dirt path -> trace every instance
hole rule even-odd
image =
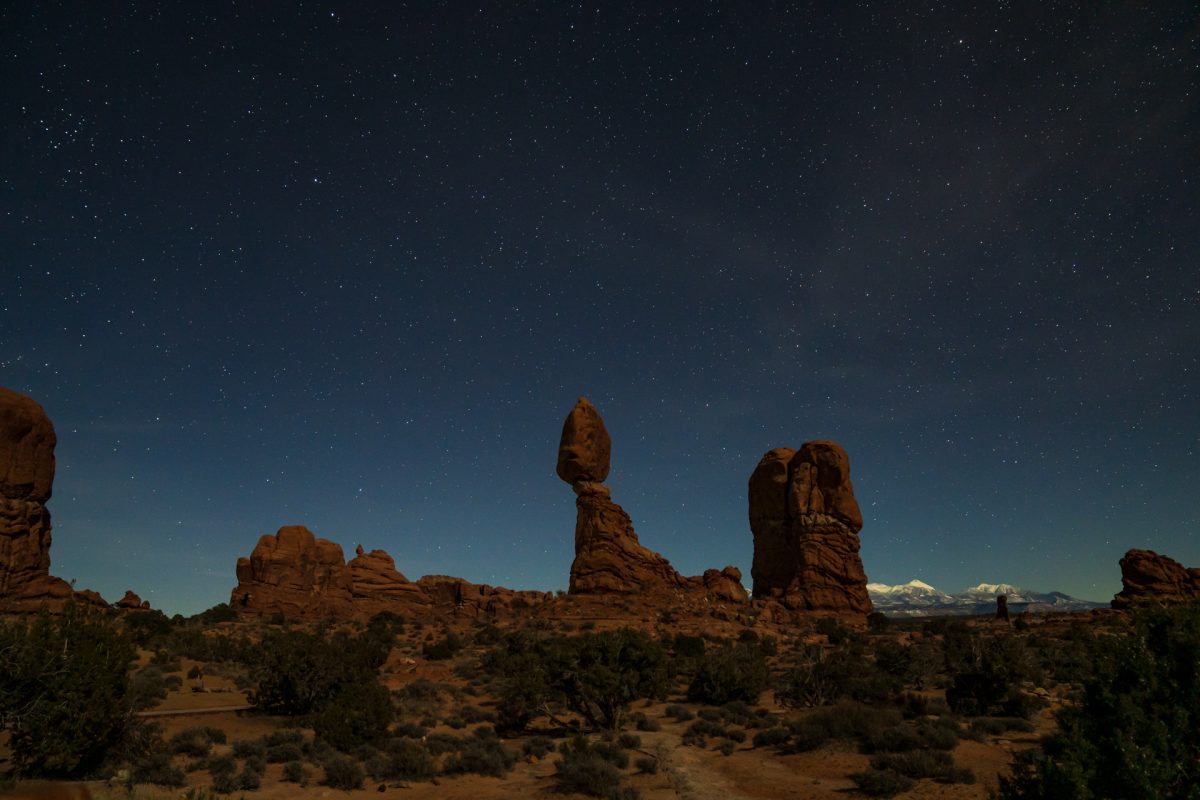
[[[244,704],[216,707],[207,707],[187,709],[164,709],[138,712],[137,717],[142,718],[197,715],[204,714],[224,713],[251,710],[253,706]]]

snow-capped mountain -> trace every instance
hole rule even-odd
[[[914,616],[944,614],[988,614],[995,611],[997,595],[1004,594],[1008,596],[1008,606],[1011,612],[1083,611],[1107,605],[1078,599],[1059,592],[1041,593],[1026,590],[1008,583],[982,583],[954,594],[945,593],[918,579],[904,584],[892,585],[877,583],[867,583],[867,590],[876,610],[890,616]]]

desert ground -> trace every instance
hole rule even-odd
[[[547,701],[521,726],[501,725],[505,679],[492,656],[516,635],[542,642],[601,635],[631,626],[631,619],[392,621],[393,640],[376,675],[396,712],[384,733],[338,753],[315,734],[311,716],[264,713],[254,705],[261,672],[246,655],[212,658],[197,642],[221,640],[255,645],[288,631],[319,637],[364,635],[365,622],[320,625],[259,620],[133,627],[140,646],[130,679],[149,694],[136,718],[152,742],[139,763],[108,764],[104,779],[76,782],[98,798],[212,798],[399,797],[410,798],[615,797],[721,799],[882,796],[909,798],[987,798],[1019,752],[1055,728],[1054,712],[1078,690],[1078,666],[1086,647],[1124,625],[1121,614],[1025,615],[1013,624],[984,618],[887,620],[875,615],[868,630],[825,618],[808,627],[756,626],[698,617],[641,624],[647,639],[662,649],[669,678],[657,696],[640,698],[634,686],[619,728],[601,731],[559,699]],[[728,653],[759,653],[768,671],[739,700],[723,702],[697,700],[696,675]],[[991,655],[1020,662],[1004,668],[1010,682],[994,708],[946,705],[957,671],[982,665]],[[916,766],[879,763],[916,754],[936,758],[936,774],[880,787],[863,781],[867,771],[889,775]],[[607,776],[564,776],[565,752],[582,742],[603,752]],[[822,673],[827,685],[796,689],[797,674],[807,681]],[[351,765],[349,778],[330,773],[336,757]],[[21,782],[10,782],[0,796],[24,797]],[[0,772],[10,767],[6,739],[0,738]]]

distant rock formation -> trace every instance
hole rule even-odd
[[[1200,568],[1187,568],[1175,560],[1150,550],[1130,549],[1120,561],[1123,589],[1113,598],[1112,607],[1122,609],[1145,603],[1178,603],[1200,600]]]
[[[663,556],[641,545],[628,514],[611,500],[610,489],[602,483],[610,471],[611,440],[599,413],[586,397],[580,397],[564,422],[559,446],[556,471],[560,478],[571,485],[576,495],[575,557],[570,572],[570,594],[630,593],[668,589],[703,591],[718,599],[733,602],[746,602],[748,598],[741,584],[741,573],[734,567],[707,571],[703,576],[685,577],[679,574]]]
[[[289,619],[350,619],[367,617],[384,610],[417,616],[437,612],[473,616],[488,614],[515,614],[549,600],[553,594],[534,591],[515,591],[444,576],[426,576],[413,583],[395,569],[393,558],[383,550],[366,551],[359,545],[354,559],[346,563],[340,545],[316,536],[304,526],[283,526],[276,534],[262,536],[249,558],[237,559],[238,584],[231,593],[230,605],[241,613],[256,617],[280,614]]]
[[[51,496],[55,469],[54,449],[57,441],[53,425],[39,404],[25,395],[0,387],[0,612],[33,612],[44,606],[57,611],[69,600],[87,604],[108,605],[93,591],[74,592],[70,583],[50,575],[51,517],[45,505]]]
[[[121,610],[150,610],[150,603],[140,598],[136,593],[131,590],[126,590],[124,596],[114,605]]]
[[[800,449],[778,448],[766,452],[748,481],[749,519],[754,538],[754,557],[751,571],[754,598],[774,599],[793,610],[869,615],[873,607],[866,588],[867,581],[859,553],[862,518],[851,484],[848,455],[840,445],[830,441],[814,441],[803,444]]]

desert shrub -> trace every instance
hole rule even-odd
[[[885,753],[873,756],[870,762],[871,768],[880,771],[892,771],[913,779],[930,778],[952,783],[974,783],[974,774],[969,770],[956,768],[952,756],[944,751],[934,750],[915,750],[901,753]]]
[[[261,740],[235,740],[232,744],[232,753],[237,758],[265,757],[267,750],[267,746],[265,742]]]
[[[236,778],[236,785],[239,790],[253,791],[259,789],[261,785],[261,773],[255,771],[247,765]]]
[[[836,619],[829,617],[824,617],[816,621],[815,630],[817,633],[825,635],[831,645],[839,645],[848,641],[854,636],[853,632],[841,626]]]
[[[393,739],[388,744],[386,752],[378,755],[369,765],[369,770],[372,777],[378,780],[429,780],[437,774],[437,767],[432,755],[424,743],[410,739]]]
[[[228,773],[222,773],[214,776],[212,784],[212,791],[221,794],[230,794],[238,790],[238,780],[233,772]]]
[[[843,701],[835,706],[822,708],[799,720],[789,722],[787,726],[792,733],[791,748],[798,751],[812,750],[833,739],[865,739],[880,735],[883,730],[896,726],[902,719],[900,712],[893,708],[877,708],[850,701]]]
[[[186,784],[186,777],[183,772],[172,764],[171,757],[168,753],[159,752],[150,754],[131,765],[130,776],[131,781],[135,783],[149,783],[169,787],[180,787]]]
[[[459,774],[470,773],[498,777],[502,777],[513,768],[516,760],[516,753],[502,746],[492,730],[485,728],[479,728],[474,731],[474,735],[465,737],[460,741],[458,750],[449,755],[443,765],[443,772],[447,774]]]
[[[1030,732],[1034,730],[1033,724],[1027,719],[1019,717],[979,717],[972,720],[969,727],[971,733],[991,735],[995,736],[1009,731]]]
[[[218,603],[212,607],[193,616],[190,620],[198,622],[203,626],[215,624],[223,622],[237,621],[237,613],[235,609],[226,603]]]
[[[903,714],[906,719],[911,719],[930,715],[939,716],[950,713],[949,706],[945,703],[944,698],[937,696],[927,696],[909,692],[901,696],[900,705]]]
[[[292,761],[299,760],[303,757],[303,752],[300,745],[291,743],[284,743],[275,745],[267,748],[265,756],[267,763],[284,763]]]
[[[127,667],[135,656],[134,645],[124,631],[100,612],[68,603],[61,615],[43,613],[31,619],[0,623],[0,717],[0,730],[8,726],[12,764],[24,775],[74,776],[94,770],[111,750],[119,745],[130,726]]]
[[[782,727],[775,727],[762,730],[756,732],[752,740],[753,747],[770,747],[782,745],[789,741],[790,737],[789,731]]]
[[[310,772],[301,761],[296,760],[285,763],[282,772],[282,777],[283,781],[298,784],[305,787],[308,783],[310,778]]]
[[[894,752],[906,752],[922,747],[923,741],[914,728],[908,725],[903,724],[887,728],[863,738],[861,750],[865,753]]]
[[[622,733],[617,740],[617,744],[621,747],[627,749],[636,749],[641,747],[641,737],[630,733]]]
[[[264,737],[263,742],[268,747],[273,747],[287,744],[302,745],[304,741],[304,736],[303,732],[297,729],[292,728],[274,731]]]
[[[578,737],[560,747],[561,757],[555,764],[555,774],[559,790],[566,793],[575,792],[609,800],[623,800],[640,796],[633,787],[621,786],[621,769],[628,765],[628,754],[609,743],[590,743],[582,737]],[[658,768],[655,762],[654,771]]]
[[[348,684],[377,684],[377,669],[386,655],[378,641],[366,635],[356,638],[340,633],[330,637],[298,631],[269,631],[263,638],[252,670],[255,687],[249,694],[250,702],[266,712],[287,715],[302,715],[318,711]]]
[[[484,657],[484,667],[497,678],[499,696],[497,725],[504,730],[521,730],[550,703],[562,704],[580,715],[595,729],[618,730],[622,726],[630,703],[637,699],[660,697],[665,692],[667,679],[666,656],[663,648],[642,632],[624,629],[568,637],[534,638],[524,632],[507,637],[504,643]]]
[[[879,633],[884,632],[888,629],[890,622],[889,618],[881,612],[877,611],[873,611],[867,618],[868,630],[875,633]]]
[[[893,770],[882,770],[872,768],[849,775],[861,792],[871,797],[878,797],[889,798],[912,788],[915,783],[912,779],[900,774]]]
[[[236,760],[230,755],[224,755],[222,756],[213,756],[208,759],[207,766],[210,775],[214,776],[225,773],[233,773],[236,769]]]
[[[170,636],[174,626],[171,620],[158,610],[150,610],[132,614],[127,614],[123,616],[122,620],[127,631],[137,646],[146,649],[158,649]]]
[[[609,762],[619,769],[624,769],[628,767],[630,759],[629,755],[623,747],[618,743],[601,741],[594,743],[591,747],[592,751]]]
[[[337,750],[348,751],[359,745],[376,741],[384,737],[394,717],[394,711],[390,692],[387,688],[372,680],[347,684],[341,687],[312,719],[313,731]]]
[[[1013,776],[1000,779],[1001,796],[1007,800],[1051,798],[1070,800],[1097,797],[1152,797],[1167,800],[1192,798],[1200,781],[1200,672],[1200,603],[1170,607],[1140,609],[1132,618],[1130,629],[1123,635],[1107,636],[1104,646],[1097,649],[1093,674],[1085,680],[1081,699],[1057,712],[1058,731],[1043,742],[1042,748],[1023,755],[1014,766]]]
[[[732,647],[725,647],[705,658],[701,663],[687,690],[688,701],[720,705],[737,700],[755,704],[766,686],[768,677],[766,657],[758,645],[742,643]]]
[[[553,741],[549,737],[543,736],[534,736],[522,744],[522,753],[527,756],[533,756],[540,759],[544,757],[554,749]]]
[[[324,763],[324,784],[332,788],[350,790],[362,788],[365,778],[364,772],[358,762],[351,757],[338,755],[331,758]]]
[[[636,759],[634,765],[639,773],[652,775],[657,774],[658,768],[658,759],[651,756],[644,756]]]
[[[644,712],[635,712],[629,716],[629,721],[632,722],[638,731],[649,732],[653,732],[661,730],[661,726],[655,719],[648,717]]]
[[[152,707],[158,701],[166,698],[168,688],[166,677],[159,667],[150,665],[134,673],[129,680],[127,695],[130,706],[136,710],[143,710]]]
[[[445,637],[435,642],[426,643],[422,648],[422,655],[429,660],[447,660],[457,655],[464,645],[461,639],[452,632],[447,632]]]
[[[420,739],[426,735],[427,729],[418,724],[409,722],[402,722],[396,724],[392,729],[392,735],[398,737]]]
[[[213,744],[225,744],[227,735],[220,729],[207,726],[197,726],[182,730],[173,735],[167,744],[167,748],[170,753],[202,757],[208,755]]]
[[[670,717],[679,722],[685,722],[694,719],[695,715],[691,710],[683,706],[677,705],[669,705],[664,710],[665,716]]]
[[[818,645],[798,649],[796,665],[786,673],[776,688],[776,701],[786,707],[810,707],[834,702],[843,697],[861,701],[878,703],[889,699],[901,688],[902,682],[898,677],[889,674],[875,664],[856,640],[829,651]]]

